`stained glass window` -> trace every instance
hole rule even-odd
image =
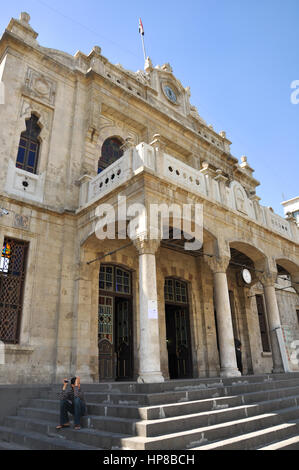
[[[11,246],[10,242],[6,241],[4,241],[4,242],[1,255],[0,264],[0,272],[5,273],[7,273],[11,256]]]
[[[117,160],[123,156],[123,151],[121,148],[123,144],[120,140],[114,137],[112,138],[108,138],[104,143],[102,147],[101,158],[100,156],[98,168],[98,173],[102,172],[105,169]]]
[[[26,130],[21,135],[16,163],[16,167],[29,172],[36,174],[37,170],[38,157],[40,144],[39,137],[41,130],[40,126],[38,124],[38,118],[33,114],[30,119],[26,120]]]
[[[113,297],[100,296],[99,299],[98,325],[99,339],[108,339],[112,344],[113,340]]]

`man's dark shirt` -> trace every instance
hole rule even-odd
[[[86,405],[84,394],[78,387],[73,387],[75,388],[70,387],[72,388],[70,389],[63,390],[58,393],[58,396],[60,400],[67,400],[71,402],[73,405],[74,401],[74,398],[78,397],[83,403],[84,404]]]

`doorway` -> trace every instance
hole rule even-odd
[[[189,307],[187,293],[187,284],[181,281],[174,279],[166,279],[165,284],[165,306],[166,328],[166,335],[168,355],[168,362],[170,379],[177,379],[192,378],[192,357],[191,338],[189,312]]]
[[[131,273],[117,266],[106,265],[102,265],[100,270],[99,293],[98,334],[99,360],[99,381],[120,380],[131,380],[133,376],[133,329]]]

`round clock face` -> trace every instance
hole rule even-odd
[[[177,98],[176,94],[170,86],[166,85],[165,87],[164,85],[164,91],[168,99],[173,103],[177,103]]]
[[[242,277],[245,282],[245,283],[250,284],[252,281],[252,277],[250,271],[247,269],[243,269],[242,273]]]

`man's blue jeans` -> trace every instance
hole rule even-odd
[[[69,422],[68,412],[75,416],[74,417],[75,425],[80,425],[80,421],[81,417],[85,414],[86,410],[86,406],[85,405],[81,400],[80,398],[76,397],[74,399],[74,403],[72,403],[67,400],[61,400],[60,403],[60,424],[63,425]]]

